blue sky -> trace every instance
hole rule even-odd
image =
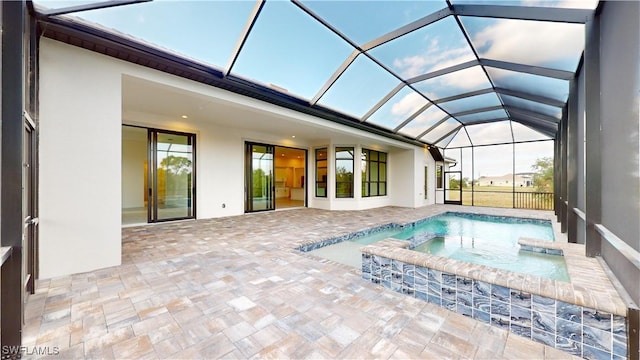
[[[289,1],[267,1],[231,73],[306,99],[312,99],[354,50],[352,46]],[[255,3],[250,1],[160,1],[150,2],[72,14],[221,69],[226,67]],[[583,25],[499,19],[460,17],[461,23],[480,57],[572,71],[576,68],[584,43]],[[493,84],[565,100],[568,93],[568,82],[490,68],[485,72],[478,66],[412,84],[422,95],[405,87],[366,121],[392,129],[429,103],[424,97],[434,100],[471,91],[490,88]],[[370,50],[368,54],[404,80],[476,59],[468,42],[454,18],[448,17]],[[357,44],[362,45],[400,27],[446,7],[445,1],[323,1],[315,0],[302,3]],[[319,104],[358,118],[362,116],[401,82],[362,53],[357,57],[329,90],[319,99]],[[436,106],[431,106],[400,131],[404,135],[417,136],[447,115]],[[440,104],[443,109],[452,113],[482,107],[499,105],[500,101],[494,93]],[[594,1],[542,1],[536,0],[510,1],[454,0],[453,3],[494,3],[530,6],[593,7]],[[558,115],[558,108],[540,106],[512,97],[510,105],[540,111],[551,116]],[[67,1],[36,1],[46,7],[57,7],[80,3]],[[426,137],[431,140],[450,129],[455,124],[447,120],[437,132]],[[499,125],[475,125],[489,136]],[[504,111],[470,117],[494,116],[498,118],[507,116]]]

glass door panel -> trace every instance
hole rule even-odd
[[[453,204],[462,205],[462,183],[461,181],[462,177],[460,171],[456,171],[452,172],[444,172],[445,180],[445,204]]]
[[[246,148],[247,161],[246,162],[246,212],[269,210],[275,209],[275,205],[274,164],[274,146],[261,144],[247,143]]]
[[[154,200],[155,206],[153,213],[155,221],[174,219],[189,218],[194,216],[193,199],[194,168],[193,163],[194,142],[193,135],[156,131],[154,135],[154,162],[155,166],[154,187]]]

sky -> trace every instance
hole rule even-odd
[[[401,134],[417,137],[441,121],[438,127],[421,139],[429,142],[437,140],[461,124],[454,119],[444,120],[448,114],[505,104],[557,117],[561,114],[561,109],[511,97],[499,98],[493,93],[433,105],[430,101],[477,90],[504,87],[566,101],[569,89],[566,81],[493,68],[472,67],[421,81],[412,78],[476,59],[470,41],[480,58],[498,60],[571,71],[576,70],[584,45],[584,25],[577,24],[467,17],[459,17],[463,32],[454,17],[450,16],[375,47],[349,61],[355,46],[363,46],[394,30],[446,7],[446,1],[302,1],[301,3],[353,42],[347,42],[289,1],[267,1],[231,70],[231,74],[246,78],[308,100],[320,95],[319,104],[360,119],[404,80],[412,85],[403,87],[365,121],[392,130],[414,116],[413,121],[398,129]],[[82,12],[73,15],[153,44],[219,69],[228,68],[239,38],[255,5],[255,1],[157,1]],[[469,126],[467,130],[474,145],[510,140],[509,121]],[[454,4],[470,3],[554,7],[594,8],[598,1],[532,0],[514,1],[452,0]],[[476,121],[507,118],[504,109],[459,117],[467,125]],[[90,2],[40,1],[35,4],[53,8]],[[340,75],[324,94],[320,92],[334,73]],[[450,144],[460,146],[470,140],[456,138]],[[349,65],[342,74],[336,73],[343,63]]]

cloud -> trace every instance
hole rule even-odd
[[[564,60],[574,61],[584,48],[584,26],[579,24],[571,24],[515,20],[498,20],[493,24],[480,31],[473,36],[473,42],[481,57],[498,60],[503,60],[531,65],[547,66],[552,63],[560,62]]]
[[[417,93],[413,91],[403,97],[398,101],[393,104],[391,108],[391,114],[395,116],[408,117],[416,111],[427,103],[427,101],[424,97]]]
[[[464,70],[454,72],[440,78],[440,85],[446,87],[453,87],[458,89],[467,91],[476,90],[482,88],[487,88],[491,86],[486,75],[478,65]]]
[[[474,59],[474,55],[467,46],[445,50],[441,50],[437,39],[434,39],[426,50],[420,54],[396,59],[393,62],[393,67],[399,70],[401,76],[405,78],[410,78],[469,61]]]

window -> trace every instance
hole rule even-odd
[[[387,167],[387,154],[385,153],[372,150],[362,149],[362,197],[383,196],[387,195],[386,177]]]
[[[429,177],[428,170],[428,166],[425,166],[424,169],[424,199],[428,199],[428,175]]]
[[[443,166],[441,165],[436,165],[436,188],[438,189],[442,189],[443,187]]]
[[[336,198],[353,198],[354,194],[353,187],[353,176],[354,154],[354,147],[336,147]]]
[[[316,197],[327,197],[327,148],[315,149],[316,169]]]

